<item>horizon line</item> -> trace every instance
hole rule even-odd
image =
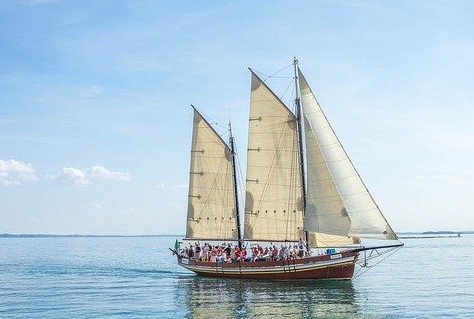
[[[5,233],[0,233],[0,237],[59,237],[185,237],[185,235],[181,234],[164,233],[158,234],[76,234],[66,234],[44,233],[13,233],[3,232]],[[474,233],[474,230],[455,231],[451,230],[430,230],[426,231],[403,231],[396,233],[401,235],[418,234],[442,234],[440,233],[449,234],[465,234]]]
[[[162,237],[183,236],[176,234],[134,234],[136,235],[128,234],[65,234],[43,233],[0,233],[0,237]]]

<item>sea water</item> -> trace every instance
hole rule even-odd
[[[153,237],[58,237],[36,238],[0,238],[0,318],[233,318],[474,318],[474,235],[464,235],[458,238],[426,238],[404,239],[406,246],[373,268],[361,270],[353,281],[278,281],[274,282],[204,278],[195,275],[176,265],[176,259],[169,250],[179,236]]]

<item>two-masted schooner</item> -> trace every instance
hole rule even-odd
[[[174,251],[179,265],[200,275],[231,278],[254,279],[352,279],[357,261],[368,251],[401,247],[397,236],[379,209],[338,139],[301,71],[295,58],[293,65],[296,93],[294,114],[251,69],[251,89],[245,189],[245,206],[244,217],[240,213],[237,186],[234,143],[232,133],[228,144],[220,136],[193,106],[194,113],[190,168],[186,235],[183,240],[190,245],[181,245],[177,240]],[[396,242],[383,245],[364,246],[361,242],[363,238],[391,240]]]

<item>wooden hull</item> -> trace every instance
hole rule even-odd
[[[323,279],[350,280],[353,275],[358,253],[353,251],[347,251],[340,253],[280,261],[235,262],[231,263],[219,262],[205,262],[192,260],[184,258],[178,258],[178,264],[183,267],[200,275],[214,277],[243,279],[272,280],[301,280],[310,279],[314,280]]]

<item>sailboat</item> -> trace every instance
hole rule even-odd
[[[300,69],[296,57],[293,62],[296,95],[295,102],[295,112],[291,111],[251,68],[251,87],[245,189],[245,209],[242,217],[239,205],[234,139],[231,132],[228,144],[193,105],[193,130],[191,152],[186,235],[182,242],[176,241],[174,251],[179,265],[199,275],[230,278],[272,280],[332,279],[349,280],[353,278],[356,264],[366,264],[368,252],[398,249],[403,245],[375,202],[340,142]],[[362,245],[365,239],[388,240],[382,245]]]

